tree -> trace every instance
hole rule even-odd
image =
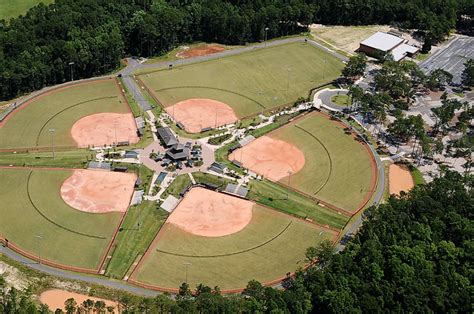
[[[473,87],[474,85],[474,59],[468,59],[464,64],[465,69],[464,67],[462,78],[463,78],[463,84],[468,87]]]
[[[429,89],[435,90],[444,89],[445,86],[451,84],[453,78],[452,74],[442,69],[436,69],[429,74],[427,78],[426,85]]]
[[[364,74],[366,68],[367,58],[365,54],[364,53],[360,53],[356,55],[351,57],[342,71],[342,75],[347,79],[350,81],[353,81]]]
[[[443,99],[441,107],[433,108],[431,110],[437,117],[435,128],[438,131],[441,127],[443,131],[448,127],[448,125],[454,117],[456,110],[460,109],[463,105],[462,103],[455,99]]]
[[[103,301],[97,300],[99,301],[95,301],[94,306],[94,311],[97,313],[101,314],[105,312],[106,305],[104,301]]]
[[[70,298],[66,300],[64,304],[65,304],[64,310],[65,308],[66,312],[66,313],[71,314],[75,313],[77,307],[77,303],[74,298]]]
[[[90,313],[94,305],[94,301],[90,299],[89,299],[82,301],[82,306],[86,312],[86,313]]]
[[[335,252],[333,244],[328,240],[324,240],[316,247],[311,247],[307,249],[306,254],[306,260],[311,263],[317,263],[319,267],[323,268],[329,265]]]

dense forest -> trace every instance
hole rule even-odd
[[[445,175],[428,184],[415,187],[412,191],[397,198],[393,197],[385,204],[369,209],[360,232],[353,238],[342,252],[336,254],[330,244],[324,243],[320,247],[309,248],[306,255],[309,261],[318,259],[319,263],[305,272],[299,272],[296,277],[287,279],[284,283],[285,291],[262,287],[260,283],[252,280],[241,295],[226,297],[220,295],[219,289],[200,285],[193,291],[184,282],[175,301],[162,294],[150,300],[126,295],[118,300],[122,309],[129,313],[247,313],[254,312],[277,313],[333,313],[350,312],[373,313],[381,312],[442,313],[451,312],[472,313],[472,266],[474,255],[473,237],[474,229],[473,219],[474,207],[472,188],[474,181],[472,176],[464,176],[448,171]],[[31,314],[36,306],[26,294],[11,289],[8,294],[0,277],[0,312],[15,313],[27,308]],[[76,304],[69,302],[72,314],[76,308],[93,308],[94,304]]]
[[[367,1],[353,0],[143,0],[56,0],[54,4],[47,6],[41,4],[28,11],[26,15],[7,21],[0,21],[0,99],[10,99],[20,94],[70,80],[72,76],[78,79],[107,73],[119,66],[121,58],[128,55],[144,56],[159,55],[180,44],[196,41],[208,41],[226,44],[242,44],[264,40],[266,27],[268,38],[299,33],[307,29],[307,25],[314,23],[356,25],[380,23],[397,24],[401,27],[419,29],[421,33],[430,43],[441,39],[458,24],[458,28],[468,28],[473,19],[465,18],[473,15],[474,0],[371,0]]]

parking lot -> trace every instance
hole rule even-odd
[[[453,75],[453,82],[457,84],[461,82],[461,76],[464,69],[464,64],[466,60],[474,58],[474,38],[465,36],[458,36],[450,42],[447,46],[440,49],[427,59],[419,64],[424,73],[429,73],[436,69],[441,68],[449,72]]]

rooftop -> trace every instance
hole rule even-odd
[[[407,54],[408,53],[412,54],[416,53],[419,49],[415,47],[405,44],[401,44],[393,49],[391,52],[395,61],[398,61],[404,58]]]
[[[363,45],[380,50],[386,52],[391,50],[404,41],[402,38],[382,32],[377,32],[371,36],[360,43]]]
[[[158,136],[159,136],[166,146],[171,146],[177,144],[178,144],[178,142],[175,136],[168,127],[162,127],[157,129]]]

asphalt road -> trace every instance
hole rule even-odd
[[[474,38],[466,36],[459,35],[450,41],[443,47],[428,58],[420,63],[420,68],[427,74],[436,69],[441,68],[447,71],[453,75],[453,83],[461,83],[461,76],[464,69],[464,63],[469,59],[474,59]]]

